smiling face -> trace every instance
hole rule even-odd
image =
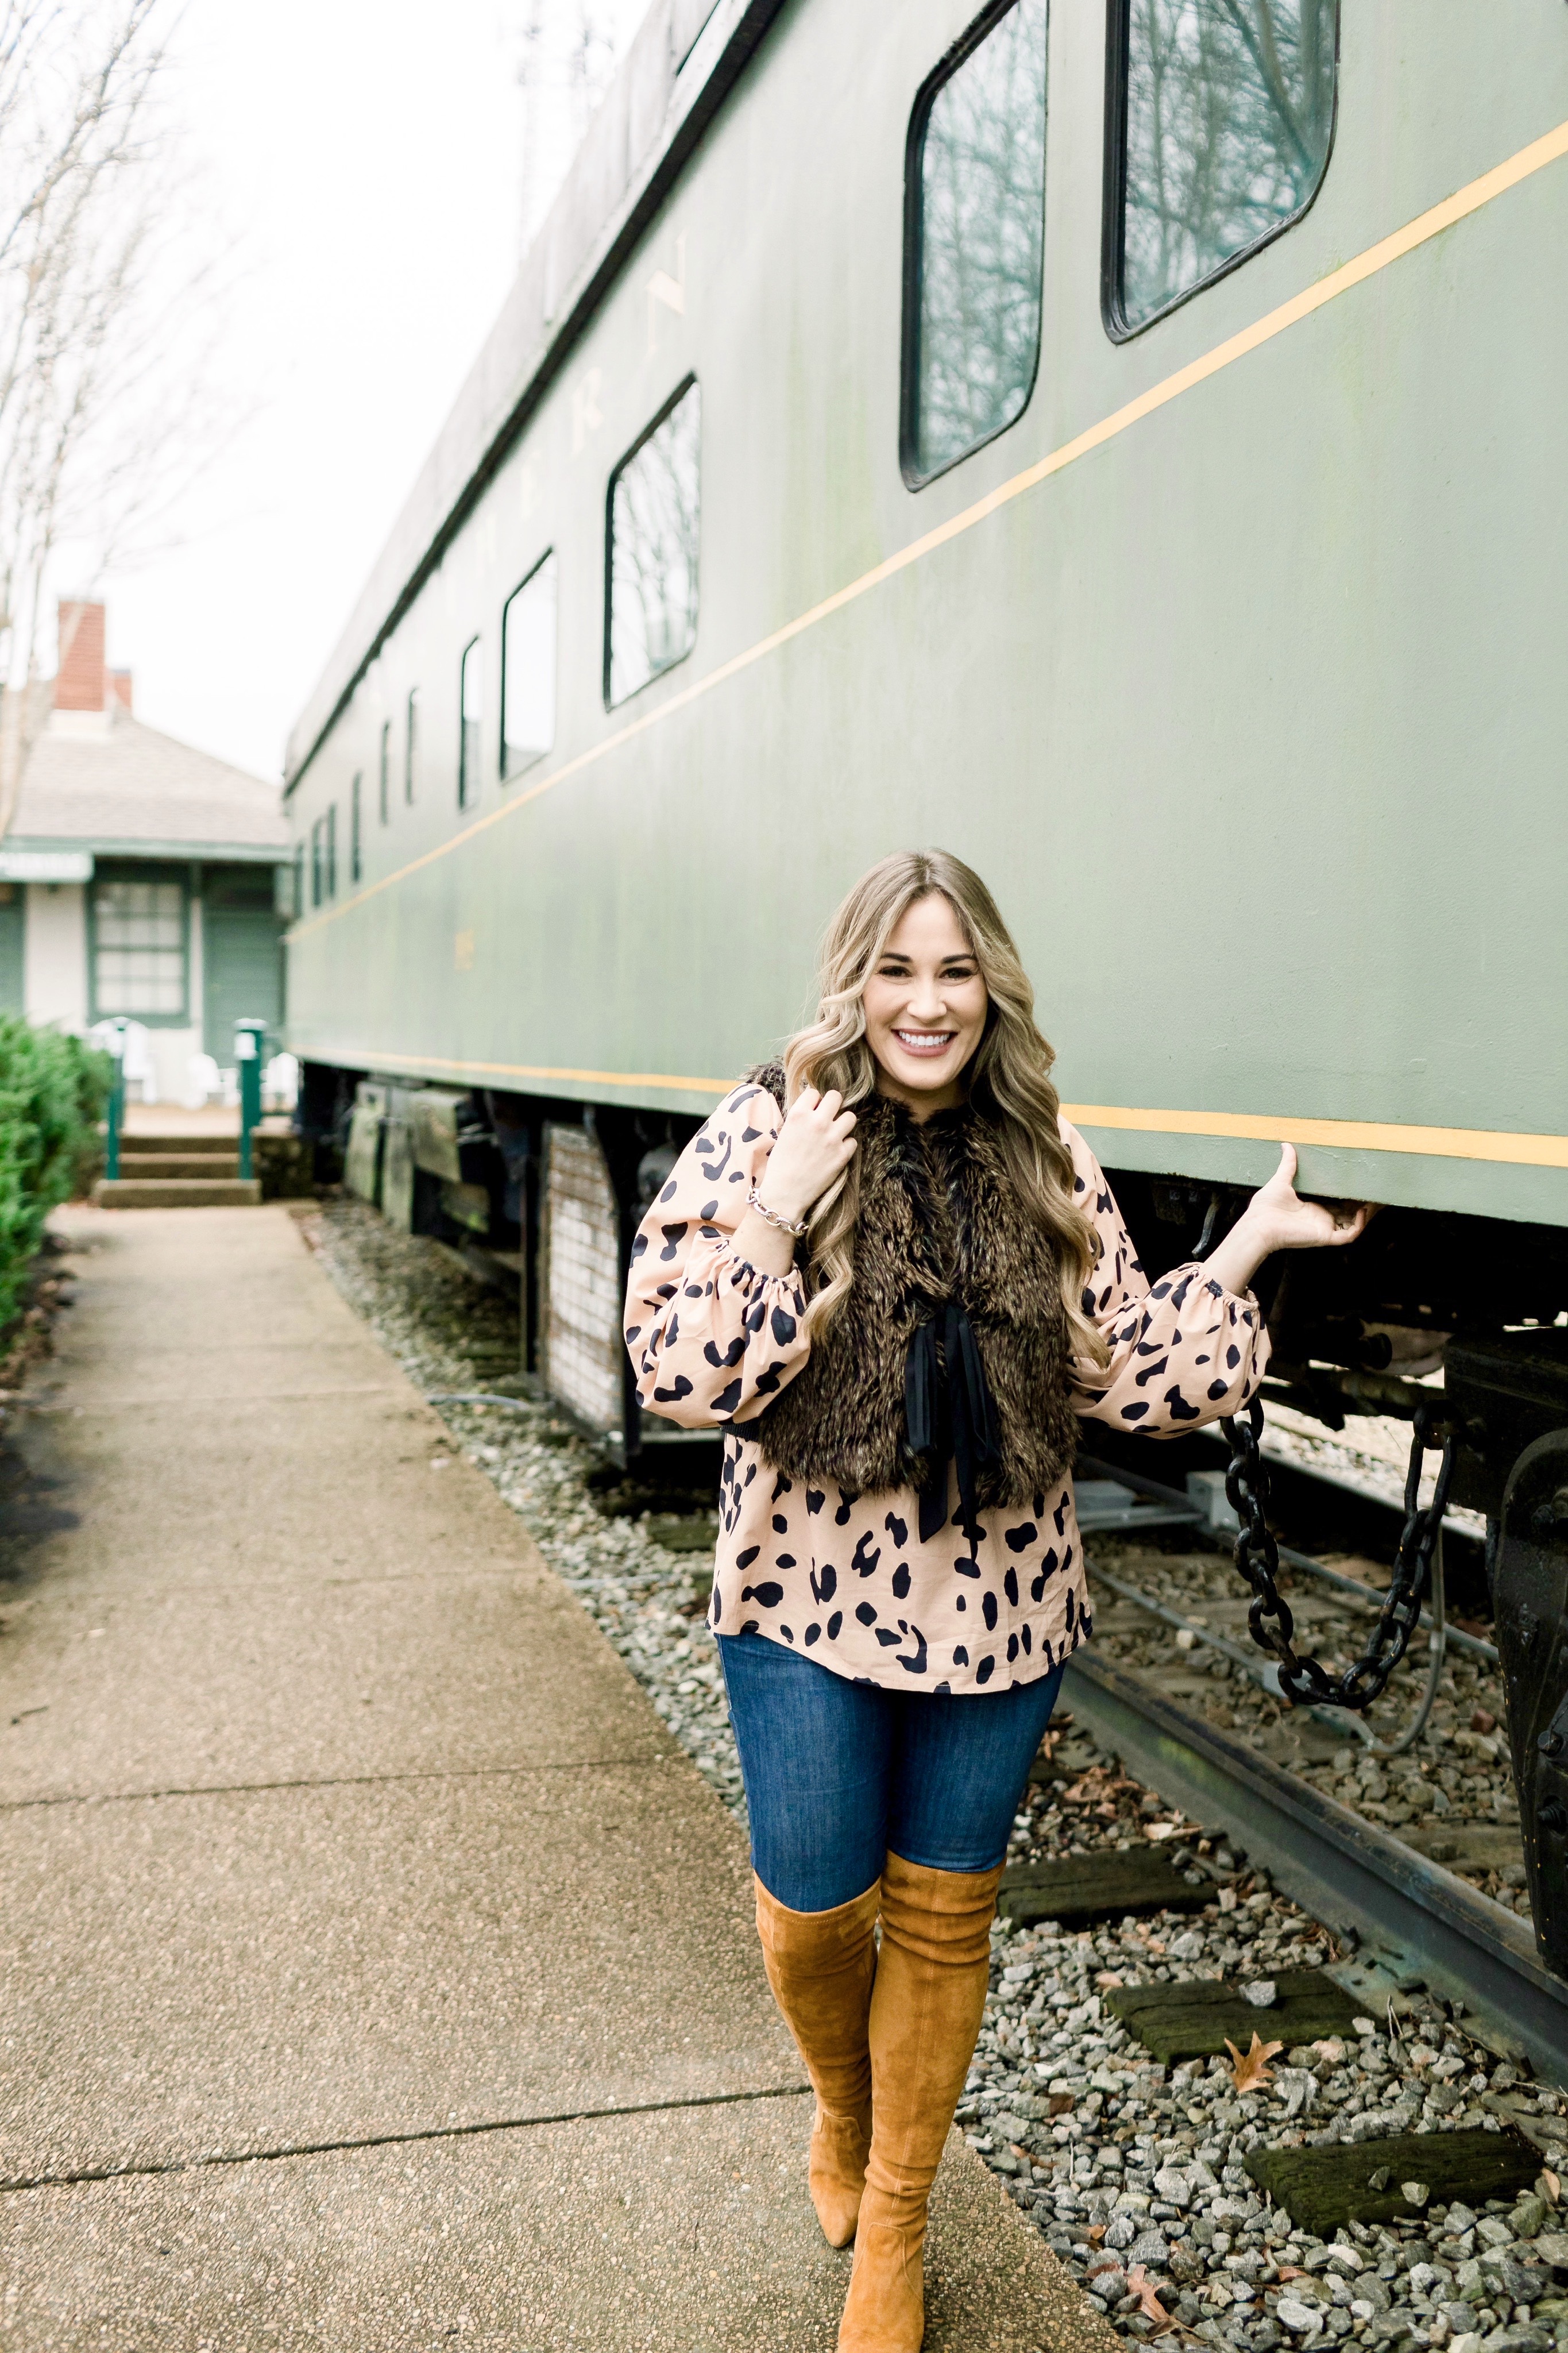
[[[989,1001],[984,981],[952,903],[941,892],[931,892],[910,904],[893,931],[862,992],[867,1039],[878,1065],[878,1090],[922,1115],[955,1106],[964,1098],[961,1077],[984,1038]]]

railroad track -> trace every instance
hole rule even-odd
[[[1362,1974],[1370,2002],[1380,1982],[1387,1989],[1420,1983],[1465,2009],[1497,2045],[1516,2048],[1546,2082],[1568,2083],[1568,1985],[1539,1959],[1531,1925],[1402,1839],[1161,1692],[1095,1645],[1071,1658],[1062,1697],[1077,1721],[1132,1775],[1194,1821],[1223,1830],[1265,1868],[1280,1889],[1339,1936],[1352,1932],[1363,1957],[1347,1974]],[[1190,1496],[1117,1466],[1088,1461],[1080,1495],[1085,1536],[1180,1526],[1217,1547],[1226,1541]],[[1269,1662],[1153,1593],[1089,1559],[1090,1582],[1187,1636],[1277,1693]],[[1443,1622],[1440,1594],[1422,1620],[1439,1661],[1443,1644],[1491,1665],[1498,1656],[1491,1643]],[[1282,1561],[1365,1604],[1367,1588],[1309,1556],[1280,1545]],[[1348,1717],[1342,1724],[1347,1746],[1366,1730]]]

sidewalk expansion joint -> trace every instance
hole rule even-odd
[[[674,1749],[662,1752],[474,1767],[442,1767],[353,1776],[308,1777],[233,1784],[174,1785],[145,1789],[99,1793],[66,1793],[0,1800],[0,1815],[41,1808],[123,1805],[217,1795],[269,1793],[296,1789],[324,1789],[493,1778],[521,1778],[545,1774],[605,1771],[626,1767],[663,1767],[684,1759],[684,1751]]]
[[[194,1406],[254,1406],[288,1403],[316,1403],[349,1398],[388,1397],[422,1406],[425,1400],[405,1384],[374,1383],[277,1392],[243,1390],[228,1393],[205,1389],[196,1393],[185,1392],[44,1401],[22,1398],[26,1411],[40,1417],[55,1417],[68,1413],[79,1418],[104,1413],[152,1409],[177,1409],[184,1411]]]
[[[190,2157],[0,2179],[0,2194],[186,2173],[196,2170],[470,2138],[558,2125],[685,2112],[807,2095],[810,2084],[787,2084],[741,2091],[593,2108],[580,2108],[311,2143],[284,2144],[232,2151],[204,2153]]]

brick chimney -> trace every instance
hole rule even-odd
[[[133,713],[132,674],[130,670],[112,670],[108,672],[110,700],[113,707],[130,715]]]
[[[58,649],[55,699],[57,712],[103,712],[107,705],[107,676],[105,658],[105,607],[101,602],[61,598],[58,607]]]

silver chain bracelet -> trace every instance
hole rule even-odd
[[[747,1196],[747,1205],[770,1225],[797,1240],[805,1234],[809,1220],[805,1218],[797,1222],[790,1220],[766,1206],[759,1197],[757,1189],[753,1184]]]

